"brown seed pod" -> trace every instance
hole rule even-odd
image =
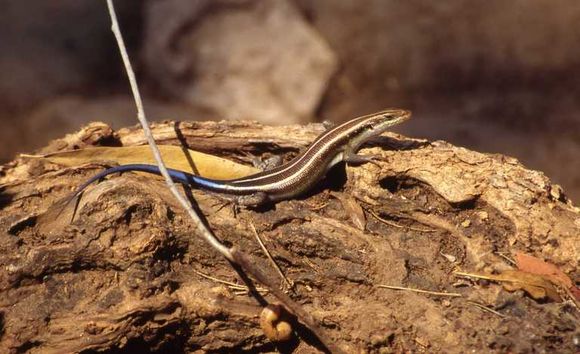
[[[292,326],[287,322],[280,319],[283,312],[283,307],[278,304],[270,304],[262,310],[260,317],[260,325],[264,333],[269,340],[276,342],[289,340],[292,335]]]

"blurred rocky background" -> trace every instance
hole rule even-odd
[[[270,1],[248,0],[125,0],[116,2],[119,18],[140,82],[149,119],[158,120],[256,119],[268,124],[286,124],[325,120],[338,122],[388,107],[408,108],[414,112],[414,119],[396,130],[403,133],[431,139],[443,139],[475,150],[513,155],[532,168],[544,171],[578,203],[580,186],[580,2],[571,0],[456,0],[440,2],[369,0],[274,0]],[[18,1],[0,0],[0,162],[10,161],[18,152],[29,152],[94,120],[107,122],[115,128],[135,124],[135,110],[110,27],[105,1],[82,0]]]

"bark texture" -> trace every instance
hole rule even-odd
[[[197,190],[191,191],[211,228],[220,239],[249,253],[261,269],[271,277],[280,277],[256,241],[254,228],[294,288],[287,293],[316,319],[335,345],[346,352],[382,352],[421,351],[457,353],[471,351],[523,352],[540,351],[573,352],[580,338],[578,309],[571,303],[538,302],[520,291],[511,293],[494,283],[481,283],[455,278],[452,271],[495,272],[511,268],[503,256],[520,251],[548,260],[577,280],[580,249],[580,214],[561,189],[540,172],[528,170],[513,158],[474,152],[441,141],[431,142],[388,134],[360,152],[379,156],[378,163],[334,168],[315,190],[300,198],[257,209],[232,208],[213,195]],[[66,212],[56,218],[53,205],[104,166],[99,162],[67,169],[43,160],[20,158],[1,167],[0,210],[0,352],[47,353],[108,351],[113,352],[272,352],[317,352],[323,350],[312,334],[288,315],[295,332],[291,340],[277,345],[268,340],[259,326],[262,305],[254,298],[215,279],[242,284],[232,267],[193,233],[190,221],[158,178],[134,174],[117,175],[91,187],[84,193],[73,221]],[[156,123],[152,129],[159,144],[186,144],[189,148],[247,162],[255,155],[281,155],[289,159],[324,129],[320,125],[269,127],[250,122]],[[145,144],[139,127],[114,131],[105,124],[93,123],[80,131],[48,145],[41,153],[94,146],[127,146]],[[379,288],[380,284],[458,293],[463,297],[451,298]],[[481,310],[474,302],[496,310],[497,314]],[[265,301],[276,303],[276,299],[265,293]]]

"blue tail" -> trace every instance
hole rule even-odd
[[[111,174],[133,171],[145,172],[158,175],[162,175],[158,166],[146,164],[128,164],[110,168],[95,175],[84,183],[70,196],[70,201],[81,193],[91,184]],[[197,186],[211,190],[219,191],[223,185],[223,181],[219,181],[205,178],[182,171],[173,169],[168,169],[168,172],[172,179],[176,182],[188,185]]]

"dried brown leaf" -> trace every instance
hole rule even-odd
[[[555,301],[562,301],[562,300],[557,290],[549,279],[542,275],[534,274],[516,270],[507,270],[500,274],[488,274],[466,273],[456,272],[455,274],[464,276],[497,281],[501,282],[503,287],[508,291],[523,290],[535,299],[539,299],[548,298]]]
[[[574,286],[572,280],[561,270],[556,266],[533,256],[518,252],[515,255],[516,264],[519,269],[525,272],[546,276],[552,280],[556,284],[564,287],[568,289]]]
[[[491,279],[500,281],[505,289],[509,291],[513,291],[521,289],[525,291],[535,299],[542,299],[547,297],[554,301],[563,301],[557,291],[552,282],[542,275],[534,274],[517,270],[507,270],[500,274],[490,276]]]

